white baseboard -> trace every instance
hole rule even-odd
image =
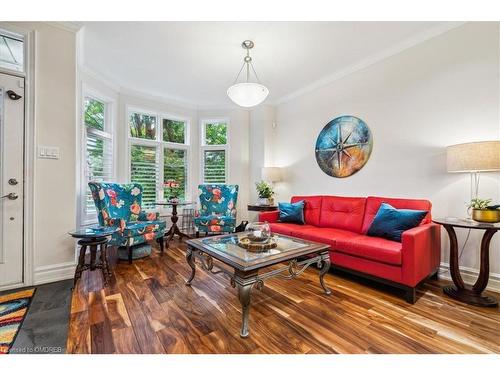
[[[468,267],[460,267],[461,276],[464,282],[471,285],[474,284],[477,279],[479,274],[479,270]],[[495,292],[500,292],[500,274],[490,273],[489,277],[489,281],[486,289]],[[449,263],[441,263],[439,271],[439,277],[446,280],[451,280],[451,276],[449,270]]]
[[[36,285],[53,282],[70,279],[74,278],[74,274],[76,266],[75,262],[67,262],[63,263],[45,266],[37,267],[34,273],[34,285]]]

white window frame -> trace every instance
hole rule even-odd
[[[11,69],[4,67],[0,67],[0,72],[2,73],[25,77],[28,69],[28,65],[27,56],[28,58],[27,49],[28,47],[26,41],[26,37],[20,33],[10,31],[0,27],[0,35],[4,35],[4,36],[22,41],[23,45],[23,67],[22,71]]]
[[[110,141],[112,163],[110,180],[115,180],[117,173],[116,146],[116,100],[100,93],[99,91],[83,83],[82,88],[80,114],[81,140],[80,171],[80,180],[79,217],[80,225],[90,225],[98,222],[97,214],[87,214],[86,209],[86,194],[88,183],[86,173],[87,153],[86,155],[87,135],[88,131],[99,137]],[[87,129],[84,116],[85,106],[85,98],[90,98],[104,103],[104,122],[105,130],[103,131],[96,129]]]
[[[131,146],[136,145],[154,147],[156,148],[156,161],[159,168],[159,181],[156,182],[156,187],[157,201],[161,202],[164,201],[164,188],[163,184],[164,180],[164,152],[166,148],[186,151],[186,173],[185,200],[190,202],[191,196],[191,182],[190,167],[191,145],[190,138],[191,120],[190,118],[164,112],[148,110],[143,108],[132,106],[126,106],[126,127],[127,149],[127,180],[131,181]],[[155,139],[147,139],[132,137],[130,134],[130,117],[132,113],[138,113],[156,117],[157,125]],[[165,119],[177,121],[181,121],[185,123],[184,135],[185,143],[183,144],[171,142],[167,142],[163,140],[163,120]],[[158,211],[158,207],[154,210]]]
[[[205,151],[225,151],[225,181],[226,185],[229,181],[230,175],[229,167],[230,149],[230,122],[228,118],[212,118],[210,119],[202,119],[200,123],[201,127],[200,132],[201,137],[200,142],[200,162],[199,164],[201,168],[200,173],[200,184],[206,184],[205,177]],[[206,125],[215,122],[222,122],[226,124],[226,145],[206,145]]]

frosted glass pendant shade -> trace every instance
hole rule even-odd
[[[239,106],[248,108],[253,107],[263,102],[267,98],[269,91],[266,87],[260,84],[256,83],[244,82],[246,83],[239,83],[235,84],[228,88],[227,94],[232,101]]]

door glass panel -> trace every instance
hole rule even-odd
[[[24,71],[24,45],[23,41],[9,37],[4,35],[0,35],[0,67],[7,69],[21,72]]]
[[[3,163],[3,144],[4,122],[4,89],[0,86],[0,196],[3,196]],[[2,239],[3,237],[3,218],[4,214],[3,209],[3,199],[0,199],[0,264],[3,264],[5,261],[4,248]]]

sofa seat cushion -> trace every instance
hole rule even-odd
[[[150,221],[143,221],[131,222],[127,223],[124,229],[123,234],[124,237],[133,237],[146,234],[147,233],[157,232],[161,232],[165,231],[166,225],[166,221],[159,221],[154,220]]]
[[[300,232],[307,228],[315,228],[314,226],[305,224],[305,225],[296,224],[292,223],[282,223],[279,222],[275,223],[269,223],[269,224],[271,228],[271,232],[291,236],[292,231]]]
[[[194,222],[196,226],[234,226],[236,222],[235,218],[231,216],[227,216],[221,215],[222,216],[212,215],[206,215],[204,216],[194,217]]]
[[[337,240],[339,239],[343,239],[347,240],[355,237],[359,235],[352,232],[339,229],[331,228],[319,228],[315,227],[313,228],[305,228],[302,230],[292,230],[291,234],[292,236],[315,242],[323,243],[329,245],[333,249]]]
[[[371,237],[363,235],[358,235],[348,238],[338,238],[335,243],[334,252],[339,252],[392,265],[396,265],[400,266],[402,263],[402,244],[398,242],[376,237]]]

